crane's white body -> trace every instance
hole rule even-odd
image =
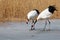
[[[39,14],[39,17],[38,15],[37,20],[41,19],[45,19],[50,17],[52,14],[53,13],[49,12],[48,8],[44,10]]]
[[[39,15],[37,14],[36,10],[33,10],[31,11],[27,14],[27,18],[30,20],[34,20],[35,17]]]
[[[52,15],[56,9],[57,8],[53,5],[54,6],[50,6],[44,10],[39,14],[37,18],[34,22],[35,23],[31,25],[31,27],[35,27],[34,26],[39,19],[46,19],[44,28],[43,31],[44,29],[45,31],[46,27],[48,21],[49,25],[50,26],[50,22],[49,19]],[[49,26],[49,28],[50,31],[50,27]]]

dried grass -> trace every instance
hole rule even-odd
[[[54,5],[52,4],[56,5],[56,6],[58,10],[58,14],[56,11],[54,15],[53,13],[53,16],[50,18],[60,18],[60,0],[0,0],[0,21],[22,21],[23,19],[23,22],[26,18],[27,13],[31,10],[34,9],[38,9],[40,12],[50,5]]]

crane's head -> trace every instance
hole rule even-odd
[[[57,10],[55,5],[51,5],[48,7],[50,12],[53,13],[54,11],[58,11]]]
[[[28,24],[29,20],[28,18],[26,21],[26,24]]]

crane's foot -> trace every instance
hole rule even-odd
[[[50,31],[50,29],[45,30],[48,31]]]
[[[32,25],[31,28],[31,30],[35,30],[34,25]]]
[[[46,31],[44,27],[43,30],[44,31]]]
[[[35,28],[31,28],[31,30],[35,30]]]

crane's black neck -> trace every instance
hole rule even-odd
[[[39,16],[40,11],[39,13],[39,10],[35,9],[33,10],[37,10],[36,11]]]

